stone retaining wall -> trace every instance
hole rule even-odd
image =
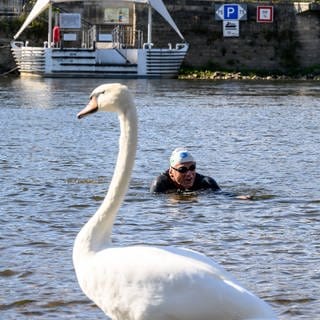
[[[240,36],[236,38],[224,38],[222,31],[222,22],[214,19],[214,4],[224,4],[218,1],[188,0],[164,0],[169,10],[180,30],[190,44],[190,50],[185,61],[188,66],[201,67],[208,65],[214,66],[218,69],[247,70],[289,71],[298,68],[306,68],[320,65],[320,8],[317,4],[297,2],[273,3],[274,9],[274,23],[256,23],[256,6],[266,4],[261,2],[253,3],[247,3],[247,21],[240,21]],[[157,30],[154,38],[160,37],[160,42],[165,43],[165,36],[173,33],[167,26],[159,25],[161,19],[157,19],[155,23]],[[177,40],[177,36],[171,35]]]

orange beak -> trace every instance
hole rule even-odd
[[[97,111],[98,111],[98,107],[97,98],[94,96],[92,96],[89,103],[88,103],[86,107],[77,114],[77,118],[80,119],[88,115]]]

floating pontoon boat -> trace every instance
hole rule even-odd
[[[156,77],[171,78],[176,77],[182,62],[188,50],[188,45],[166,8],[162,0],[90,0],[82,1],[68,0],[38,0],[11,43],[12,51],[17,65],[21,75],[49,77],[96,77],[143,78]],[[156,48],[152,40],[152,10],[158,12],[180,37],[181,42],[173,45],[169,42],[167,47]],[[30,46],[28,41],[23,42],[18,40],[22,32],[45,10],[48,10],[48,38],[40,47]],[[147,38],[145,42],[143,31],[136,29],[137,23],[136,6],[148,5]],[[51,8],[62,3],[67,4],[71,12],[56,12]]]

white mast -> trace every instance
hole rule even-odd
[[[152,8],[150,4],[148,4],[148,34],[147,43],[150,44],[152,43]]]
[[[52,36],[52,5],[50,2],[49,6],[48,17],[48,47],[51,48]]]

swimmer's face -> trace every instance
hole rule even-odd
[[[185,162],[187,163],[180,164],[176,164],[174,167],[170,167],[169,172],[171,179],[177,184],[184,189],[190,189],[193,185],[195,180],[196,172],[196,166],[195,162]]]

